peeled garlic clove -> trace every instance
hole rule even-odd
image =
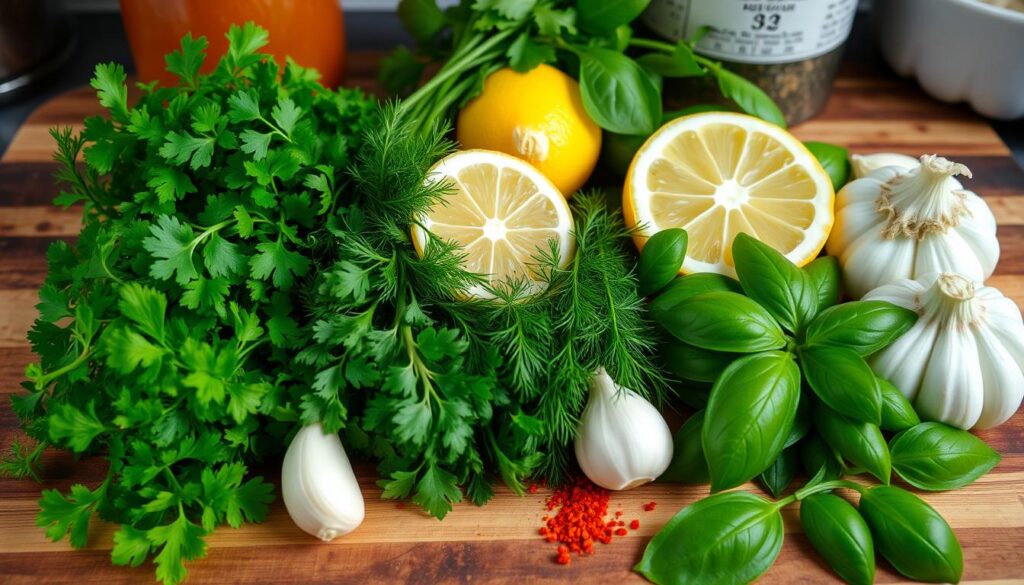
[[[301,429],[293,439],[284,457],[282,469],[282,494],[287,511],[296,525],[304,531],[327,542],[350,532],[360,525],[364,517],[364,502],[357,480],[338,435],[334,433],[325,434],[319,422]]]
[[[873,153],[875,154],[861,155],[854,154],[850,158],[854,178],[861,178],[883,167],[892,166],[908,169],[916,167],[919,163],[918,159],[914,157],[902,154],[894,153]]]
[[[656,408],[635,392],[617,385],[602,366],[592,377],[589,399],[577,430],[575,449],[577,460],[584,474],[597,485],[612,490],[626,490],[652,481],[667,469],[673,454],[673,438],[666,422]]]

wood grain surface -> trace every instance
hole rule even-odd
[[[643,579],[630,571],[650,537],[680,508],[707,494],[707,486],[650,485],[625,493],[613,493],[611,508],[640,521],[640,529],[598,547],[593,557],[574,558],[568,567],[554,564],[555,547],[538,536],[546,490],[519,498],[502,488],[484,509],[462,503],[441,523],[412,508],[381,500],[371,465],[360,465],[361,484],[366,501],[366,520],[355,533],[324,545],[296,529],[278,501],[265,523],[234,530],[224,526],[209,537],[208,558],[190,564],[188,583],[460,583],[549,582],[640,583]],[[992,128],[966,108],[944,105],[926,98],[911,82],[849,67],[842,72],[825,113],[793,130],[802,139],[835,142],[858,152],[896,151],[909,154],[938,153],[969,165],[975,176],[966,185],[986,198],[998,219],[1003,258],[989,283],[1024,305],[1024,175]],[[17,434],[17,422],[8,405],[7,396],[18,391],[24,366],[33,359],[24,336],[35,315],[36,291],[45,276],[45,251],[50,242],[77,236],[80,209],[61,211],[48,205],[59,189],[52,183],[51,141],[46,131],[51,125],[80,125],[83,116],[99,112],[93,93],[84,89],[62,96],[39,109],[20,130],[0,166],[0,448],[4,449]],[[148,563],[134,570],[110,566],[113,526],[94,520],[88,549],[72,552],[66,541],[51,544],[34,522],[41,488],[68,488],[72,483],[99,484],[104,473],[104,462],[97,458],[75,462],[67,453],[47,453],[42,483],[0,479],[0,582],[7,584],[74,583],[153,583],[153,567]],[[1006,425],[979,434],[1004,456],[995,470],[974,484],[957,492],[921,494],[951,523],[964,548],[966,583],[1024,583],[1024,414],[1018,413]],[[781,557],[760,582],[785,584],[839,582],[814,553],[800,530],[796,510],[786,510],[787,534]],[[373,90],[371,78],[379,55],[354,54],[349,82]],[[878,583],[901,582],[901,577],[880,559]],[[277,482],[277,466],[259,471]],[[655,511],[642,512],[642,503],[657,501]]]

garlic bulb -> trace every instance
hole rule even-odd
[[[941,272],[959,273],[974,281],[984,281],[994,270],[999,254],[995,220],[986,203],[974,193],[964,189],[954,175],[971,175],[966,167],[937,156],[921,156],[921,164],[912,169],[885,167],[846,185],[837,196],[835,224],[826,245],[828,254],[837,256],[842,266],[847,293],[854,298],[859,298],[876,287],[903,279]]]
[[[321,425],[317,423],[303,428],[296,435],[289,446],[284,458],[282,469],[282,494],[287,511],[296,525],[304,531],[326,542],[348,533],[357,528],[364,518],[364,501],[356,478],[337,433],[325,434]]]
[[[673,438],[666,422],[655,407],[635,392],[617,385],[602,366],[592,377],[589,399],[578,427],[575,442],[575,451],[578,463],[586,476],[597,485],[612,490],[626,490],[652,481],[667,469],[673,454]]]
[[[877,375],[890,381],[910,399],[922,418],[938,421],[964,429],[994,427],[1006,421],[1017,410],[1024,396],[1024,323],[1017,305],[994,288],[975,283],[961,275],[946,273],[920,280],[904,280],[877,288],[866,295],[865,300],[883,300],[916,311],[920,317],[911,329],[887,348],[868,359]]]
[[[916,167],[920,164],[918,159],[907,155],[896,153],[873,153],[875,154],[861,155],[855,154],[850,157],[853,178],[857,179],[862,178],[879,169],[888,166],[893,166],[905,169],[911,169]]]

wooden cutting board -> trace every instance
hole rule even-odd
[[[274,504],[267,522],[238,529],[220,528],[210,538],[207,558],[190,564],[188,583],[366,583],[541,582],[571,581],[637,583],[644,581],[631,570],[651,536],[679,509],[708,494],[706,486],[651,485],[612,496],[611,510],[623,510],[625,520],[639,519],[641,528],[598,548],[592,557],[573,558],[569,567],[555,564],[555,548],[538,535],[547,490],[518,497],[501,488],[488,506],[460,505],[441,523],[416,509],[381,500],[370,465],[361,466],[361,484],[366,501],[366,520],[355,533],[325,545],[294,528],[280,502]],[[989,283],[1024,305],[1024,175],[992,128],[966,108],[940,104],[925,97],[912,83],[872,70],[844,69],[824,114],[794,130],[801,139],[835,142],[858,152],[896,151],[909,154],[938,153],[968,165],[976,176],[966,184],[986,198],[998,221],[1003,258]],[[84,88],[62,96],[40,108],[23,126],[0,165],[0,446],[5,450],[17,433],[17,421],[7,405],[8,394],[18,392],[24,366],[33,359],[24,336],[35,316],[36,291],[45,276],[45,249],[55,239],[73,240],[79,228],[79,210],[59,211],[48,204],[58,191],[52,180],[50,125],[80,125],[83,117],[100,111],[91,91]],[[109,557],[114,527],[94,520],[88,549],[73,552],[66,541],[51,544],[33,522],[42,488],[67,489],[72,483],[99,484],[105,472],[102,459],[75,461],[63,452],[46,455],[42,484],[0,479],[0,582],[11,584],[68,583],[153,583],[153,565],[132,569],[111,566]],[[951,523],[964,548],[966,583],[1024,582],[1024,414],[1020,413],[1000,428],[979,434],[1004,456],[995,470],[974,484],[957,492],[922,494]],[[800,532],[798,516],[792,508],[785,513],[787,535],[780,559],[761,582],[787,584],[837,581]],[[371,88],[378,55],[355,54],[349,82]],[[880,559],[877,582],[901,582],[900,577]],[[645,513],[640,506],[656,501],[656,510]],[[276,468],[267,473],[276,482]]]

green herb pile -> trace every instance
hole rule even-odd
[[[815,548],[843,579],[851,583],[872,583],[875,570],[874,547],[904,576],[923,581],[958,582],[963,570],[962,551],[948,524],[919,497],[889,484],[893,470],[908,483],[923,490],[952,490],[973,482],[997,464],[1000,456],[974,435],[937,423],[922,423],[899,389],[874,375],[864,359],[901,336],[917,319],[916,313],[879,300],[838,303],[840,287],[838,263],[826,256],[799,270],[777,251],[744,234],[737,235],[732,248],[738,280],[715,274],[695,274],[676,278],[670,269],[681,264],[686,242],[682,230],[668,230],[653,236],[641,255],[640,282],[646,291],[657,291],[650,304],[653,318],[675,339],[662,351],[667,367],[692,383],[685,395],[699,409],[677,433],[674,460],[661,480],[711,484],[712,493],[733,488],[755,478],[777,499],[788,488],[801,468],[813,479],[790,496],[773,501],[745,492],[718,493],[679,512],[651,542],[636,569],[655,583],[748,582],[772,566],[784,542],[781,508],[800,500],[802,525]],[[841,478],[867,472],[884,485],[870,487]],[[842,488],[860,493],[859,508],[828,492]],[[887,442],[885,432],[896,433]]]
[[[401,0],[398,13],[405,27],[419,43],[418,55],[401,46],[382,63],[380,75],[383,86],[396,93],[416,86],[430,62],[443,62],[433,77],[403,103],[402,108],[417,120],[432,120],[451,113],[481,91],[485,78],[506,65],[523,72],[545,63],[554,64],[579,80],[583,104],[590,117],[605,130],[622,135],[649,135],[662,124],[661,80],[665,77],[706,77],[713,80],[724,97],[741,110],[785,127],[784,117],[773,100],[756,85],[725,69],[721,64],[694,53],[693,45],[699,38],[674,44],[634,36],[633,22],[645,9],[651,0],[462,0],[458,5],[442,11],[435,0]]]
[[[535,266],[544,291],[526,296],[533,282],[505,283],[491,300],[467,299],[459,292],[482,279],[461,268],[461,251],[451,243],[432,239],[421,259],[410,242],[409,223],[442,201],[449,185],[426,181],[430,166],[453,149],[444,124],[425,125],[397,105],[381,107],[357,91],[329,91],[316,82],[316,73],[290,63],[282,70],[258,50],[267,43],[266,32],[250,24],[229,30],[229,50],[210,75],[200,75],[207,41],[186,36],[166,61],[181,82],[174,88],[142,87],[138,103],[129,107],[123,69],[114,65],[98,65],[93,85],[110,116],[88,118],[82,133],[56,129],[63,206],[84,204],[84,225],[77,244],[54,243],[48,253],[49,271],[30,338],[40,361],[27,367],[27,394],[14,397],[14,408],[34,445],[16,444],[2,465],[7,476],[34,475],[41,454],[48,446],[107,458],[107,475],[99,486],[44,491],[38,522],[55,541],[69,534],[72,546],[83,547],[92,515],[119,524],[111,560],[136,567],[152,555],[160,581],[176,584],[187,576],[183,562],[205,556],[204,536],[226,521],[232,527],[265,518],[273,487],[249,472],[253,462],[274,462],[298,427],[315,422],[342,434],[348,448],[379,463],[385,498],[409,498],[440,519],[464,496],[480,505],[489,499],[496,479],[522,493],[524,478],[539,473],[558,481],[571,466],[570,445],[593,371],[603,365],[620,380],[660,401],[665,387],[652,359],[654,338],[632,270],[629,234],[600,194],[580,195],[573,203],[577,252],[570,260],[539,249]]]
[[[184,561],[205,555],[204,536],[219,525],[263,520],[274,488],[258,477],[248,477],[249,464],[281,451],[300,416],[305,383],[291,372],[305,319],[299,292],[313,265],[312,233],[338,208],[347,180],[343,174],[377,107],[357,91],[328,91],[316,82],[316,73],[290,63],[282,72],[273,60],[257,51],[267,43],[266,32],[250,24],[229,30],[229,50],[210,75],[198,75],[207,41],[186,37],[166,62],[181,84],[172,88],[141,87],[139,102],[130,108],[121,66],[98,65],[92,84],[110,117],[89,117],[81,134],[55,129],[59,178],[67,187],[55,203],[65,206],[84,203],[83,228],[76,245],[56,241],[48,251],[49,275],[40,292],[39,317],[28,336],[39,361],[26,367],[26,394],[12,397],[14,409],[35,446],[15,446],[3,467],[8,474],[29,475],[48,445],[85,455],[102,454],[108,461],[106,477],[98,486],[73,485],[68,493],[44,491],[37,521],[54,541],[69,533],[72,546],[85,546],[89,521],[94,514],[121,525],[114,538],[113,563],[137,566],[152,554],[159,579],[172,584],[185,578]],[[84,154],[85,166],[74,164]]]
[[[451,294],[481,280],[460,268],[460,251],[445,241],[431,240],[422,259],[414,252],[408,229],[409,217],[418,217],[444,196],[444,185],[423,183],[431,162],[451,148],[447,143],[421,138],[417,125],[389,110],[380,128],[369,132],[366,151],[373,155],[360,158],[353,171],[355,200],[331,219],[329,251],[337,260],[323,266],[308,304],[315,318],[311,343],[298,354],[297,361],[317,367],[313,393],[304,398],[303,421],[322,421],[329,431],[343,429],[345,444],[379,460],[385,498],[411,498],[440,519],[464,496],[479,506],[491,497],[494,472],[515,492],[523,493],[523,479],[538,471],[553,481],[560,481],[571,467],[571,444],[593,373],[602,364],[619,379],[641,388],[653,388],[652,398],[660,401],[664,389],[658,367],[652,362],[654,334],[644,317],[628,250],[629,241],[620,216],[607,210],[600,195],[579,195],[573,203],[577,251],[564,267],[553,251],[536,257],[536,269],[546,287],[543,291],[526,297],[530,282],[512,282],[492,290],[494,300],[456,298]]]

